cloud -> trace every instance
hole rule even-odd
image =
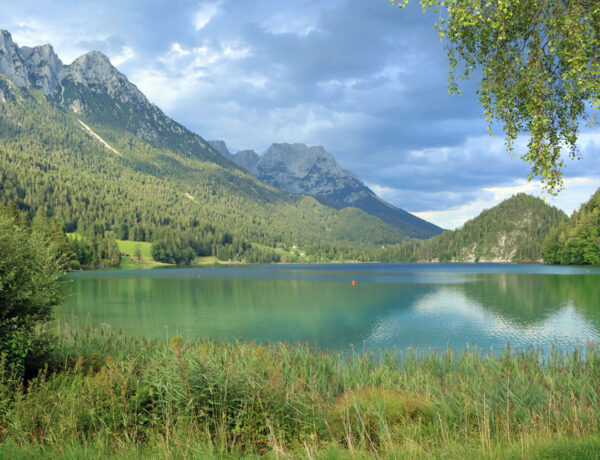
[[[201,118],[203,113],[198,114],[197,109],[199,100],[203,100],[203,106],[207,106],[206,99],[214,100],[213,117],[218,104],[223,102],[227,98],[226,93],[232,90],[234,85],[249,85],[260,88],[266,81],[258,74],[249,73],[240,78],[234,74],[235,63],[252,55],[250,47],[240,40],[232,39],[227,41],[214,41],[206,40],[198,44],[199,46],[189,48],[178,42],[172,43],[168,51],[158,56],[152,65],[134,70],[130,75],[131,79],[151,100],[179,121],[189,117],[180,115],[182,107],[191,106]],[[186,122],[187,127],[194,128],[193,124]]]
[[[135,57],[135,54],[132,48],[128,46],[124,46],[121,51],[121,54],[116,55],[111,58],[111,63],[115,66],[119,66]]]
[[[264,30],[273,35],[290,34],[300,37],[305,37],[311,33],[318,30],[315,24],[316,20],[314,18],[298,16],[291,14],[279,13],[262,23]]]
[[[194,16],[193,23],[196,30],[200,30],[204,28],[211,20],[215,16],[219,10],[219,3],[218,2],[214,3],[208,3],[202,4]]]

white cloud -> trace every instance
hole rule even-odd
[[[114,66],[118,66],[130,60],[135,57],[135,54],[132,48],[125,45],[122,49],[120,54],[112,57],[111,61]]]
[[[485,209],[493,207],[497,202],[493,200],[488,200],[478,199],[466,204],[449,209],[440,211],[434,211],[414,212],[415,215],[423,219],[433,223],[444,229],[455,229],[463,225],[468,220],[478,215]]]
[[[227,42],[221,42],[218,47],[211,46],[205,41],[201,46],[188,49],[183,48],[181,44],[177,42],[173,43],[169,51],[164,55],[158,58],[159,61],[171,65],[176,64],[181,73],[186,73],[190,67],[195,67],[213,65],[218,62],[223,60],[236,61],[247,57],[251,55],[251,51],[248,45],[241,41],[237,40],[232,40]]]
[[[214,3],[206,3],[200,6],[200,7],[194,16],[193,23],[196,30],[200,30],[206,26],[217,13],[219,10],[219,2]]]
[[[237,40],[231,40],[211,46],[206,40],[199,47],[186,48],[177,42],[173,43],[168,51],[157,60],[167,65],[163,68],[155,67],[151,64],[145,68],[134,70],[131,75],[131,80],[155,103],[164,110],[168,111],[175,110],[190,100],[204,100],[218,91],[228,90],[238,85],[250,85],[256,87],[263,87],[268,81],[259,75],[246,75],[242,78],[238,78],[231,70],[231,65],[236,61],[246,58],[252,54],[251,50],[244,42]],[[215,89],[215,82],[219,83],[219,87]]]
[[[317,30],[314,18],[297,16],[284,13],[280,13],[270,17],[267,21],[263,23],[263,28],[268,32],[275,35],[286,34],[291,34],[304,37]]]
[[[172,44],[169,54],[177,56],[184,56],[188,55],[192,52],[188,50],[184,50],[179,43],[176,42]]]

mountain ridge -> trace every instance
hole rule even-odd
[[[244,168],[264,182],[286,192],[308,194],[316,197],[323,205],[340,209],[349,206],[358,208],[382,220],[406,237],[426,238],[438,233],[442,230],[382,201],[352,173],[341,168],[330,153],[321,147],[307,147],[302,144],[274,144],[264,156],[259,158],[254,151],[242,151],[232,156],[225,145],[212,146],[201,137],[168,117],[116,68],[111,63],[107,56],[98,51],[91,51],[77,58],[70,64],[64,65],[49,44],[33,47],[19,47],[7,31],[0,31],[0,72],[5,73],[19,88],[31,88],[39,90],[49,99],[75,113],[90,131],[96,124],[117,131],[126,130],[156,148],[166,148],[186,156],[192,156],[230,168]]]
[[[166,147],[184,155],[193,156],[225,166],[239,168],[234,162],[221,156],[201,137],[170,118],[157,106],[149,101],[146,96],[115,67],[111,64],[109,58],[99,51],[91,51],[77,58],[70,65],[64,65],[49,44],[33,47],[20,47],[13,42],[11,34],[5,30],[0,30],[0,72],[6,74],[19,88],[31,88],[39,90],[47,97],[58,104],[71,110],[83,118],[87,124],[99,123],[120,130],[125,129],[155,147]]]
[[[442,229],[381,199],[352,172],[341,167],[330,152],[321,146],[309,146],[299,143],[273,143],[261,157],[252,150],[243,150],[231,155],[224,141],[208,141],[213,147],[264,182],[290,193],[312,195],[324,204],[340,209],[346,207],[355,207],[379,218],[398,229],[409,237],[422,239],[431,237],[441,233]]]
[[[311,197],[292,195],[261,182],[208,145],[205,140],[169,118],[155,106],[100,53],[90,52],[64,67],[54,56],[51,47],[19,48],[6,32],[0,38],[0,105],[0,200],[12,201],[32,215],[41,212],[57,218],[70,231],[90,235],[113,235],[117,238],[138,241],[162,242],[165,255],[173,249],[186,260],[190,254],[215,255],[238,261],[254,242],[267,247],[300,245],[316,253],[335,255],[341,247],[351,259],[361,249],[400,241],[406,237],[380,220],[357,209],[338,210],[324,206]],[[53,90],[42,81],[49,73],[60,76],[60,85]],[[72,110],[76,100],[80,110]],[[37,72],[38,67],[50,70]],[[34,59],[28,63],[23,56]]]

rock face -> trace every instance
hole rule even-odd
[[[341,168],[330,153],[320,146],[312,147],[297,143],[295,144],[273,144],[264,155],[256,167],[257,176],[262,180],[281,189],[294,193],[301,193],[315,195],[350,204],[359,197],[369,193],[368,188],[352,173]],[[357,197],[348,197],[353,192]]]
[[[233,161],[247,170],[256,176],[256,170],[261,158],[254,150],[242,150],[237,152],[233,157]]]
[[[86,122],[100,124],[128,131],[148,143],[159,148],[165,147],[187,156],[195,156],[205,161],[209,161],[230,167],[234,163],[220,155],[199,136],[191,132],[165,115],[158,107],[148,101],[144,94],[110,63],[109,58],[97,51],[92,51],[76,59],[72,64],[64,66],[50,45],[19,48],[12,40],[11,34],[4,30],[0,30],[0,72],[4,74],[18,87],[38,89],[49,98],[79,114]]]
[[[219,153],[245,169],[249,172],[256,176],[256,168],[260,160],[260,156],[253,150],[245,150],[239,151],[234,154],[230,152],[226,144],[223,140],[209,140],[208,143]]]
[[[40,90],[47,96],[53,94],[57,89],[59,85],[59,75],[63,66],[61,62],[50,45],[46,45],[35,47],[25,47],[19,48],[12,40],[11,34],[4,30],[0,30],[0,71],[9,77],[9,79],[19,87],[24,88],[32,87]]]
[[[208,141],[207,141],[212,148],[223,156],[233,161],[233,156],[230,152],[225,142],[221,140],[210,140]]]
[[[29,80],[32,86],[40,90],[46,95],[54,94],[60,86],[60,73],[63,67],[62,63],[50,45],[46,44],[41,46],[33,47],[22,47],[21,52],[29,72]]]
[[[10,80],[20,87],[26,87],[30,85],[27,68],[26,67],[22,56],[18,47],[13,43],[11,35],[6,30],[0,30],[0,71],[9,77]]]
[[[338,208],[355,207],[375,216],[398,229],[404,235],[415,238],[427,238],[441,233],[442,229],[386,202],[379,198],[353,173],[342,168],[336,161],[333,155],[320,146],[310,147],[303,144],[273,144],[261,158],[252,150],[244,150],[232,155],[223,141],[209,141],[213,147],[264,182],[291,193],[312,195],[326,205]]]

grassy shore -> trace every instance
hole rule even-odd
[[[317,352],[304,345],[273,344],[268,346],[207,341],[183,342],[180,337],[159,341],[128,337],[109,328],[75,330],[62,325],[54,331],[53,348],[46,370],[25,385],[0,363],[0,458],[132,458],[145,457],[172,458],[239,457],[304,458],[600,458],[600,346],[591,344],[572,355],[557,351],[545,356],[536,350],[487,356],[471,351],[448,351],[439,354],[411,353],[401,356],[388,352],[377,359],[370,355]]]

